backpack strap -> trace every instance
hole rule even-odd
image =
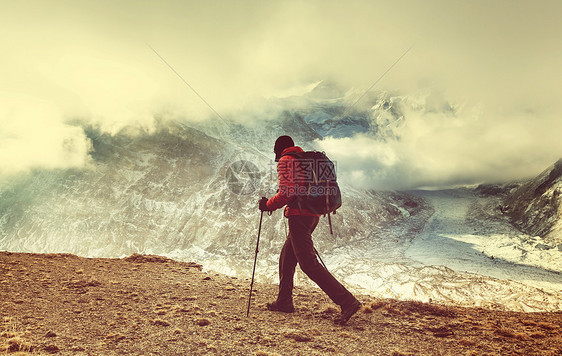
[[[303,210],[301,204],[301,200],[299,196],[295,195],[287,205],[290,208],[298,208],[300,212],[301,214]],[[284,157],[285,156],[289,156],[293,157],[297,159],[301,159],[304,151],[302,152],[290,152],[283,154],[280,158]]]

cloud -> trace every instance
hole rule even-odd
[[[538,143],[535,135],[550,135],[553,119],[561,117],[562,46],[559,40],[562,24],[558,18],[562,5],[559,1],[455,2],[442,0],[422,1],[257,1],[177,1],[143,2],[125,0],[116,2],[56,1],[1,2],[0,7],[0,42],[3,46],[3,55],[0,59],[0,91],[45,101],[60,113],[57,127],[65,127],[69,119],[78,118],[98,124],[106,131],[113,132],[133,122],[150,128],[154,115],[164,111],[173,116],[199,120],[215,115],[150,49],[146,43],[154,47],[221,116],[236,119],[240,112],[253,110],[260,98],[291,92],[321,80],[329,80],[360,90],[366,89],[414,42],[415,48],[377,85],[377,89],[394,90],[409,93],[428,87],[443,93],[452,102],[483,107],[483,118],[502,141],[525,146],[532,157],[547,151],[561,151],[559,145],[548,140]],[[449,141],[464,142],[471,148],[490,135],[480,135],[476,124],[467,124],[463,130],[456,130],[437,120],[446,128],[433,127],[428,137],[443,141],[440,145],[447,148]],[[359,138],[360,143],[381,153],[397,155],[396,161],[419,165],[420,154],[415,148],[379,147]],[[429,163],[443,160],[436,143],[417,143],[425,148],[426,165],[452,175],[463,162],[442,166]],[[488,164],[499,165],[517,158],[507,152]],[[475,148],[447,158],[461,160],[481,152]],[[524,123],[532,117],[532,131]],[[464,133],[471,130],[474,135],[470,141]]]
[[[316,142],[319,148],[327,152],[337,163],[339,177],[351,185],[367,188],[404,190],[422,188],[443,188],[484,183],[496,183],[533,177],[561,157],[562,147],[558,134],[562,129],[562,122],[551,115],[548,121],[536,120],[534,113],[521,113],[517,116],[512,115],[499,117],[491,110],[484,110],[479,106],[461,106],[452,111],[435,109],[431,104],[433,95],[421,95],[398,107],[405,117],[401,120],[392,122],[387,127],[391,132],[387,139],[381,139],[380,135],[371,133],[342,138],[329,138]],[[375,122],[385,128],[387,120],[373,118]]]
[[[9,95],[4,93],[0,93],[0,163],[0,175],[12,175],[28,171],[31,168],[46,168],[51,169],[58,168],[85,167],[88,162],[88,153],[91,149],[91,145],[81,128],[64,124],[61,120],[61,113],[51,104],[42,100],[30,97]]]

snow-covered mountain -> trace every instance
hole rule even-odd
[[[261,195],[271,196],[275,191],[277,178],[272,154],[261,152],[257,147],[270,147],[279,134],[287,132],[302,140],[318,137],[298,116],[283,114],[277,121],[266,124],[260,134],[240,126],[230,127],[231,140],[212,137],[199,130],[177,122],[161,122],[152,133],[127,128],[113,136],[102,133],[91,127],[85,129],[94,146],[92,167],[85,170],[37,171],[23,178],[19,178],[0,193],[0,248],[12,251],[68,252],[86,256],[122,256],[138,252],[177,256],[186,259],[197,259],[214,255],[226,258],[247,258],[256,233],[258,216],[257,201]],[[325,247],[338,242],[360,240],[390,225],[406,219],[422,210],[423,200],[405,194],[357,191],[349,187],[343,190],[344,207],[332,218],[337,236],[329,237],[327,223],[321,223],[319,245]],[[264,223],[262,251],[276,251],[283,242],[285,229],[279,212]],[[240,170],[243,164],[257,171]]]
[[[396,139],[406,111],[442,111],[454,114],[453,106],[425,95],[402,96],[385,93],[370,94],[350,110],[350,105],[362,94],[321,83],[304,97],[272,99],[271,110],[258,110],[236,120],[195,122],[159,119],[150,131],[128,126],[112,136],[90,125],[83,128],[93,147],[91,166],[85,169],[39,170],[15,178],[0,188],[0,250],[20,252],[68,252],[84,256],[119,257],[136,253],[158,254],[181,260],[196,261],[211,270],[244,277],[251,271],[260,214],[257,208],[258,197],[274,195],[277,179],[272,147],[278,135],[289,134],[305,149],[316,149],[316,142],[327,135],[347,137],[361,132],[379,140]],[[544,266],[545,261],[557,261],[558,249],[540,250],[536,240],[516,230],[496,208],[505,195],[482,191],[410,192],[386,192],[358,189],[341,182],[343,205],[332,218],[335,234],[330,236],[327,219],[323,217],[314,235],[315,243],[330,270],[356,291],[386,297],[501,307],[516,310],[558,310],[562,305],[562,294],[551,290],[562,289],[559,279],[562,264]],[[279,211],[270,216],[264,215],[261,237],[257,279],[266,282],[276,282],[278,254],[286,236],[286,223]],[[531,189],[558,197],[559,176],[552,178],[548,171],[543,180]],[[540,204],[528,209],[538,209],[549,217],[540,221],[555,225],[559,222],[548,204]],[[311,284],[307,279],[297,273],[296,284]],[[527,195],[513,201],[529,204]]]
[[[553,246],[559,244],[562,248],[562,159],[544,171],[538,176],[524,184],[509,195],[503,208],[504,212],[511,217],[513,224],[528,234],[542,236],[547,243]]]
[[[382,91],[366,92],[354,89],[345,90],[333,83],[321,82],[310,92],[303,97],[308,99],[304,108],[299,111],[306,123],[323,137],[331,136],[336,138],[349,137],[361,133],[382,141],[399,138],[396,128],[405,123],[407,113],[425,114],[430,113],[439,113],[453,118],[458,109],[439,95],[430,91],[420,91],[411,95]]]

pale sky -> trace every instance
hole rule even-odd
[[[428,88],[465,107],[454,126],[442,118],[414,117],[403,133],[406,142],[383,146],[365,137],[324,142],[328,149],[351,147],[365,153],[362,160],[352,160],[342,152],[336,154],[359,175],[373,176],[372,170],[385,171],[374,179],[365,178],[366,186],[402,177],[401,188],[434,183],[438,185],[518,178],[535,174],[562,156],[559,134],[562,130],[562,20],[562,1],[306,1],[4,1],[0,3],[0,162],[0,175],[21,172],[29,168],[81,166],[87,163],[88,142],[79,128],[67,124],[76,116],[99,124],[110,133],[131,122],[150,126],[154,113],[165,109],[199,120],[213,113],[172,74],[145,44],[150,43],[224,117],[251,106],[253,101],[324,79],[365,90],[412,44],[416,45],[376,88],[411,93]]]

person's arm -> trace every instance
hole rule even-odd
[[[279,190],[277,194],[268,200],[267,207],[272,211],[279,209],[289,203],[295,194],[294,158],[287,155],[280,158],[277,169],[279,180]]]

